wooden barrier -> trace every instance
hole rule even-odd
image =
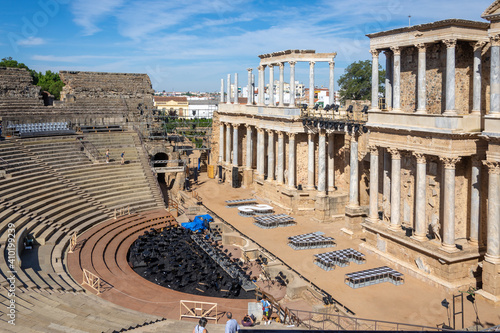
[[[83,269],[83,280],[82,285],[86,284],[96,291],[98,296],[101,292],[101,278],[95,275],[89,271],[85,269]]]
[[[217,303],[202,302],[182,300],[180,302],[180,321],[183,318],[194,318],[198,319],[203,317],[209,320],[215,320],[216,323],[218,323],[218,318]],[[215,314],[211,313],[215,310]]]

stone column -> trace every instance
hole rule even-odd
[[[307,189],[310,190],[314,190],[314,179],[315,165],[314,161],[315,157],[315,145],[314,138],[315,134],[313,133],[308,133],[308,178]]]
[[[326,195],[326,146],[326,130],[319,130],[319,136],[318,145],[319,143],[318,152],[318,190],[320,195]]]
[[[296,63],[295,61],[291,61],[289,62],[290,66],[290,100],[289,107],[295,107],[295,67]]]
[[[269,181],[273,181],[274,179],[275,164],[274,149],[274,130],[267,130],[268,136],[268,154],[267,152],[268,160],[268,173],[267,180]]]
[[[247,140],[246,155],[246,169],[251,170],[252,168],[253,147],[252,132],[252,126],[247,124],[246,125],[247,133],[246,142]]]
[[[401,111],[400,100],[400,72],[401,68],[400,53],[401,51],[399,47],[391,47],[393,54],[393,107],[392,111],[397,112]]]
[[[426,108],[426,46],[423,42],[414,46],[418,49],[418,75],[417,90],[418,96],[417,103],[417,108],[416,113],[423,114],[427,113]]]
[[[473,105],[471,113],[474,114],[481,114],[481,85],[482,85],[481,81],[482,75],[481,70],[482,72],[481,60],[482,48],[485,44],[485,42],[472,42],[471,44],[474,50],[473,73]]]
[[[263,155],[265,154],[264,149],[265,151],[264,144],[264,130],[261,128],[257,128],[257,173],[262,177],[264,177],[264,164],[265,166],[264,160],[265,156]]]
[[[234,104],[239,104],[238,99],[238,75],[239,74],[235,73],[235,77],[234,81],[235,79],[234,86]]]
[[[442,249],[448,252],[453,252],[457,250],[455,243],[455,165],[461,158],[452,158],[442,157],[441,160],[443,162],[444,170],[444,189],[443,194],[444,198],[443,207],[443,228]]]
[[[328,182],[328,191],[332,193],[335,189],[335,180],[334,159],[334,138],[335,134],[334,133],[330,133],[328,137],[328,170],[327,174]]]
[[[231,104],[231,76],[229,73],[227,76],[227,97],[226,104]]]
[[[426,205],[426,156],[421,153],[412,153],[415,157],[417,162],[416,171],[415,190],[416,194],[415,199],[415,232],[413,238],[419,241],[423,241],[427,240],[426,235],[426,215],[425,211]]]
[[[314,67],[315,63],[314,61],[310,61],[309,63],[310,67],[309,72],[309,108],[311,108],[315,105],[314,102],[314,88],[315,90],[314,83]]]
[[[278,157],[277,166],[277,180],[278,184],[283,185],[284,183],[284,136],[283,132],[279,131],[278,134],[278,150],[277,159]]]
[[[329,104],[332,105],[334,104],[334,71],[335,63],[333,60],[329,62]]]
[[[391,162],[391,171],[392,169],[391,178],[391,207],[390,211],[391,216],[389,228],[396,231],[400,230],[400,211],[401,189],[401,153],[398,149],[394,149],[390,148],[389,151],[391,154],[392,159]]]
[[[274,93],[274,66],[275,65],[272,64],[268,65],[269,69],[269,91],[268,89],[269,95],[269,102],[268,106],[275,106]]]
[[[265,104],[265,66],[262,65],[258,67],[259,75],[258,80],[258,105],[260,106],[264,106]]]
[[[490,72],[490,110],[488,114],[498,116],[500,113],[500,35],[497,35],[491,38],[491,50],[490,65],[491,63]]]
[[[378,103],[379,79],[379,51],[375,49],[373,49],[369,51],[372,55],[372,80],[371,84],[372,88],[371,101],[371,109],[374,110],[379,110]]]
[[[500,264],[500,189],[500,162],[489,161],[485,161],[485,165],[489,168],[488,195],[487,226],[487,251],[485,256],[485,260],[494,264]]]
[[[379,163],[378,159],[379,155],[378,148],[377,146],[370,146],[370,174],[369,207],[369,215],[367,221],[374,223],[378,222],[379,218],[378,217],[378,190],[379,180],[378,182],[379,176]]]
[[[224,160],[224,127],[225,127],[224,123],[221,122],[220,124],[220,128],[219,145],[219,161],[221,164]]]
[[[351,132],[350,151],[350,176],[349,207],[359,207],[359,201],[358,178],[358,143],[356,139],[356,134]]]
[[[382,199],[383,197],[382,203],[384,214],[384,220],[388,219],[390,215],[390,211],[391,189],[391,153],[386,149],[384,150],[383,173],[383,194]]]
[[[446,70],[446,98],[445,115],[456,115],[455,102],[455,52],[457,40],[455,39],[450,39],[443,41],[447,47],[447,51]]]
[[[221,83],[220,98],[220,103],[224,103],[225,100],[224,95],[224,79],[221,79]]]
[[[247,88],[248,94],[247,101],[247,105],[252,105],[253,103],[253,97],[252,78],[252,68],[249,68],[247,69],[248,73],[248,79]]]
[[[391,51],[386,51],[384,52],[386,59],[386,68],[385,89],[385,93],[386,109],[391,111],[392,107],[392,76],[393,68],[392,59],[393,55]]]
[[[239,166],[238,155],[238,148],[240,144],[238,136],[238,130],[239,124],[233,124],[233,165],[235,166]]]
[[[288,187],[294,189],[295,187],[295,133],[288,133],[289,137],[289,152],[288,173]]]
[[[472,156],[471,182],[471,199],[470,206],[471,204],[470,215],[470,234],[469,243],[472,245],[478,245],[479,241],[480,227],[480,202],[481,172],[481,159],[477,156]]]
[[[284,107],[284,63],[279,63],[279,105],[280,107]]]
[[[231,124],[226,124],[226,163],[230,164],[231,162]]]

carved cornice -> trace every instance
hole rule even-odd
[[[391,154],[391,158],[394,159],[401,159],[401,151],[396,148],[387,148],[387,151]]]
[[[457,39],[445,39],[447,40],[443,40],[443,42],[446,46],[448,48],[455,48],[457,43]]]
[[[427,162],[427,158],[425,154],[416,152],[413,152],[413,157],[414,155],[418,164],[425,164]]]
[[[483,161],[483,164],[488,167],[489,171],[489,174],[493,174],[500,175],[500,162],[496,161]]]
[[[380,51],[376,49],[372,49],[369,51],[372,55],[372,57],[378,57],[380,52]]]
[[[398,47],[390,47],[390,49],[393,53],[395,55],[400,55],[401,51],[402,50]]]
[[[456,163],[458,163],[459,162],[461,158],[459,157],[439,157],[444,166],[445,169],[455,169]]]

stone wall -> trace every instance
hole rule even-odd
[[[41,88],[32,84],[32,78],[28,70],[21,68],[12,68],[0,67],[0,99],[32,99],[38,101],[41,97],[40,90]]]

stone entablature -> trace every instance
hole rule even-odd
[[[337,54],[338,53],[316,53],[315,50],[287,50],[285,51],[281,51],[268,54],[259,55],[260,60],[260,65],[278,65],[279,63],[290,62],[300,62],[298,61],[307,62],[313,61],[318,62],[333,62]]]

